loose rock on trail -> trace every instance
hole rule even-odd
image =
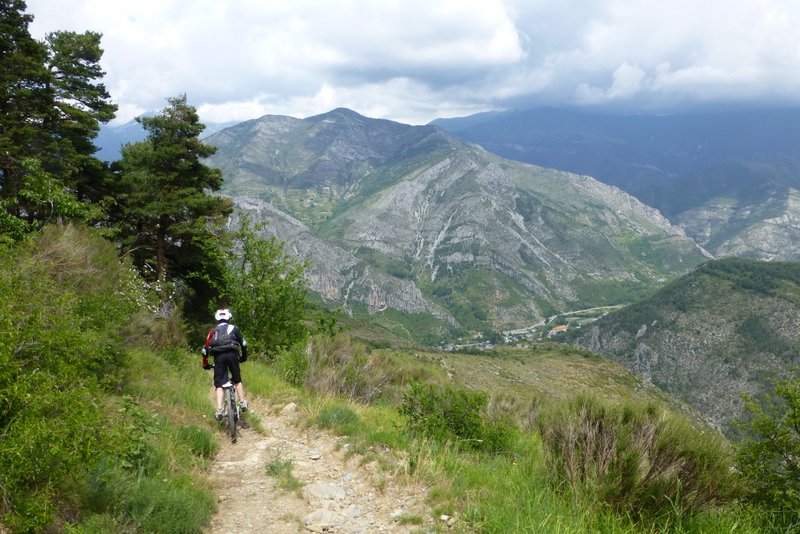
[[[374,461],[365,463],[359,455],[347,456],[348,438],[334,436],[325,431],[296,424],[298,416],[296,405],[291,404],[274,413],[261,401],[255,399],[250,406],[260,417],[263,434],[251,429],[244,429],[235,444],[221,434],[220,445],[211,473],[218,499],[218,509],[211,522],[208,533],[274,533],[323,532],[357,534],[390,533],[415,533],[432,531],[431,512],[425,502],[426,489],[399,473],[386,473]],[[268,473],[268,466],[277,462],[290,465],[292,474],[303,487],[296,491],[279,487],[278,479]],[[422,520],[424,524],[409,524],[410,517]]]

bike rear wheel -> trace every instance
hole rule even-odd
[[[228,428],[232,441],[235,442],[237,438],[237,427],[236,423],[237,417],[237,411],[236,400],[234,392],[232,388],[228,388],[228,397],[227,401],[228,405]]]

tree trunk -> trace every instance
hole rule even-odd
[[[169,223],[167,215],[161,215],[159,219],[157,238],[157,278],[161,294],[162,303],[166,298],[166,284],[167,262],[166,250],[167,242],[167,232]]]

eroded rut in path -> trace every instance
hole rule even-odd
[[[297,415],[291,404],[278,413],[272,413],[266,405],[256,399],[250,406],[259,415],[265,433],[261,434],[252,429],[244,429],[236,444],[220,435],[221,446],[214,462],[212,476],[218,498],[218,510],[211,522],[209,533],[287,533],[310,532],[359,533],[368,534],[377,532],[396,533],[425,532],[431,528],[429,508],[425,505],[425,489],[378,469],[377,462],[363,464],[361,458],[356,455],[346,459],[346,438],[336,437],[317,429],[306,429],[293,424]],[[268,465],[291,465],[291,473],[303,486],[296,491],[279,487],[277,478],[268,474]],[[424,525],[409,524],[406,520],[413,517],[424,519]]]

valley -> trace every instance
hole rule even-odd
[[[527,327],[502,332],[505,341],[510,343],[522,341],[528,339],[537,339],[547,335],[553,334],[566,330],[558,330],[554,332],[554,328],[558,326],[576,327],[579,328],[600,318],[612,311],[620,309],[623,305],[614,305],[589,308],[565,312],[552,316]]]

